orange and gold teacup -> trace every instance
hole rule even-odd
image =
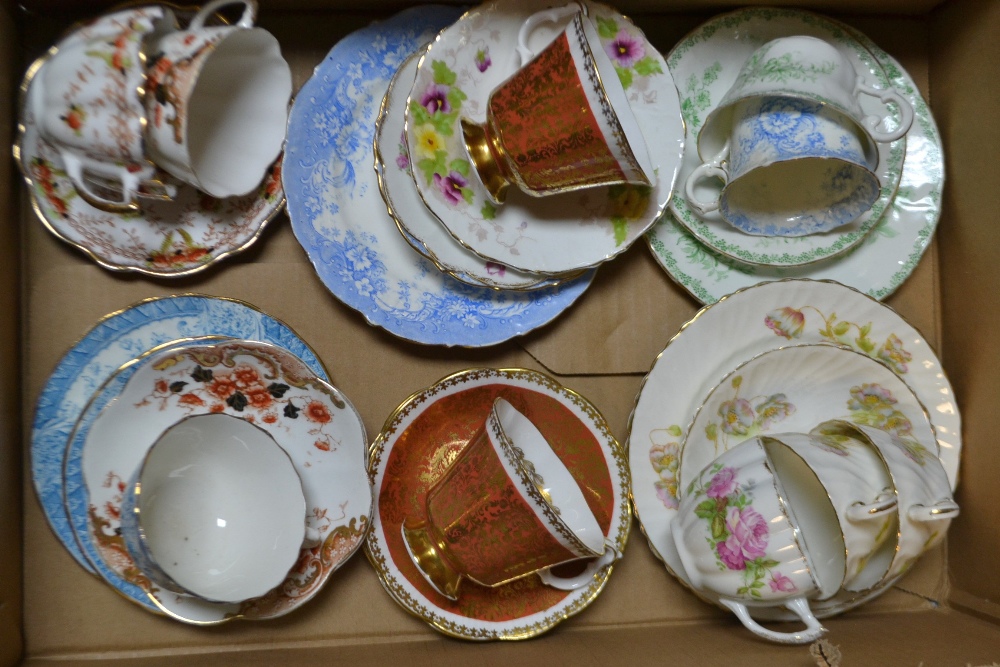
[[[486,421],[441,479],[428,492],[426,500],[426,520],[416,524],[405,522],[401,530],[410,556],[424,577],[440,594],[455,600],[463,577],[484,586],[495,587],[537,572],[544,583],[562,590],[572,590],[592,582],[597,572],[621,556],[606,538],[574,478],[533,423],[503,398],[497,398]],[[578,559],[593,559],[581,574],[566,578],[554,575],[549,568]]]
[[[485,122],[480,125],[464,117],[461,121],[467,151],[489,195],[498,204],[503,202],[512,183],[531,196],[544,196],[590,187],[623,183],[650,185],[654,182],[654,172],[642,134],[611,60],[605,53],[593,24],[581,13],[579,5],[573,4],[563,8],[536,13],[523,24],[518,39],[518,50],[524,66],[489,95]],[[574,16],[569,26],[534,58],[526,46],[527,36],[540,22],[561,20],[568,14]]]

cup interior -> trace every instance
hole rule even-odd
[[[846,549],[837,514],[823,486],[813,470],[793,449],[773,438],[762,438],[762,443],[773,470],[779,493],[784,502],[783,506],[801,541],[801,546],[820,590],[819,599],[825,599],[837,593],[846,575]]]
[[[157,565],[185,590],[211,601],[236,602],[260,596],[282,582],[298,556],[305,534],[305,502],[301,484],[290,458],[265,431],[239,418],[223,414],[211,414],[189,417],[166,430],[151,448],[140,472],[136,501],[142,537]]]
[[[278,41],[264,29],[236,29],[227,34],[207,58],[200,72],[189,101],[188,149],[191,167],[203,190],[216,197],[226,197],[246,194],[259,185],[268,167],[279,155],[284,138],[288,103],[291,93],[291,77],[289,67],[281,55]]]

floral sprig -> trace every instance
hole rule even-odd
[[[610,18],[597,17],[596,22],[597,30],[605,51],[614,66],[622,85],[626,90],[633,84],[635,76],[649,76],[663,72],[660,62],[654,55],[648,55],[646,51],[646,45],[643,39],[619,27],[616,21]]]
[[[705,428],[705,436],[715,444],[715,451],[718,456],[721,443],[723,452],[729,449],[730,436],[738,436],[741,441],[767,431],[774,425],[795,413],[796,407],[788,401],[785,393],[777,393],[766,396],[758,396],[746,399],[739,396],[743,379],[741,375],[737,375],[730,381],[731,387],[735,390],[732,398],[721,403],[717,412],[720,422],[709,422]]]

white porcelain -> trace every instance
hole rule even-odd
[[[896,578],[909,570],[922,554],[942,540],[946,534],[952,519],[959,515],[959,507],[954,500],[947,476],[937,459],[914,447],[912,443],[884,430],[863,424],[852,423],[841,420],[821,423],[815,427],[814,433],[829,434],[842,441],[855,440],[874,447],[888,469],[898,501],[898,548],[883,555],[882,562],[888,570],[886,578]]]
[[[779,462],[787,473],[782,479],[788,481],[790,476],[816,478],[834,507],[846,554],[843,589],[855,592],[869,590],[882,581],[887,572],[888,563],[871,563],[872,556],[884,543],[889,542],[888,548],[895,548],[896,541],[895,530],[890,530],[896,519],[897,501],[888,472],[879,455],[866,443],[835,438],[814,433],[780,433],[768,437],[784,446],[769,446],[768,452],[774,462]]]
[[[796,644],[811,642],[826,632],[809,608],[810,598],[827,599],[836,593],[844,579],[844,546],[833,507],[815,477],[785,473],[783,460],[774,457],[762,438],[754,438],[726,451],[691,480],[670,525],[677,551],[691,587],[719,595],[719,602],[732,610],[750,631],[772,641]],[[781,632],[765,629],[752,619],[747,607],[783,606],[799,616],[806,625],[806,631]]]
[[[421,59],[409,99],[406,134],[415,183],[426,205],[454,237],[484,259],[523,271],[553,274],[593,267],[627,250],[654,222],[667,206],[683,146],[683,126],[674,83],[660,54],[628,19],[605,5],[585,1],[589,19],[595,24],[604,50],[617,43],[625,49],[613,60],[658,176],[652,188],[617,185],[537,198],[512,188],[502,208],[493,205],[479,180],[465,176],[469,169],[459,116],[483,123],[489,94],[521,64],[515,49],[517,35],[525,19],[549,4],[526,0],[499,0],[476,7],[440,33]],[[529,45],[536,51],[564,28],[566,23],[542,24],[530,34]],[[427,123],[414,122],[414,106],[430,111]],[[448,106],[438,102],[443,89]],[[436,155],[443,150],[444,169]]]
[[[77,192],[92,205],[105,211],[120,212],[138,210],[140,196],[171,198],[176,189],[163,183],[144,151],[143,130],[145,119],[142,94],[145,81],[144,44],[147,37],[174,20],[172,12],[164,7],[150,6],[117,13],[80,29],[69,39],[64,39],[32,75],[34,92],[29,103],[40,135],[55,148]]]
[[[769,236],[800,236],[830,231],[852,222],[871,207],[880,195],[880,184],[874,171],[878,157],[873,150],[867,157],[858,129],[847,116],[812,100],[769,96],[746,99],[736,102],[732,111],[732,131],[720,152],[692,172],[684,184],[688,204],[703,214],[717,210],[728,223],[747,234]],[[705,178],[720,178],[724,187],[712,201],[701,201],[695,191],[695,184]]]
[[[273,34],[253,26],[256,4],[251,0],[216,0],[203,6],[184,30],[168,32],[150,39],[146,100],[145,138],[150,157],[167,172],[216,198],[245,195],[260,184],[268,167],[281,153],[292,89],[291,71]],[[231,4],[242,4],[245,8],[242,17],[232,26],[205,26],[205,22],[218,8]]]
[[[306,501],[293,462],[266,431],[242,419],[221,413],[186,417],[163,432],[151,446],[127,488],[122,505],[121,532],[127,548],[141,571],[166,589],[211,601],[236,603],[263,595],[283,582],[297,559],[306,536]]]

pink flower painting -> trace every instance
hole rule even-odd
[[[730,569],[737,570],[745,570],[747,561],[752,561],[765,555],[768,539],[769,530],[766,522],[762,515],[751,507],[740,508],[733,506],[729,506],[726,513],[725,524],[729,536],[717,544],[717,550],[720,558],[724,565]]]
[[[645,56],[645,46],[641,40],[621,30],[612,41],[605,45],[605,51],[615,65],[622,68],[630,68],[637,62]]]
[[[805,316],[803,312],[794,308],[788,307],[784,307],[773,311],[765,316],[765,324],[777,335],[789,339],[798,338],[801,334],[804,328],[805,322]]]
[[[468,186],[468,182],[462,175],[455,171],[451,171],[447,176],[443,177],[436,173],[432,176],[434,184],[443,195],[448,203],[453,206],[462,203],[464,199],[463,189]]]
[[[736,489],[736,470],[730,467],[726,467],[719,471],[710,481],[706,493],[708,497],[717,499],[725,497],[733,493]]]
[[[443,113],[449,113],[452,109],[447,97],[448,87],[440,84],[431,84],[424,92],[420,100],[421,105],[427,109],[428,113],[433,114],[439,111]]]

